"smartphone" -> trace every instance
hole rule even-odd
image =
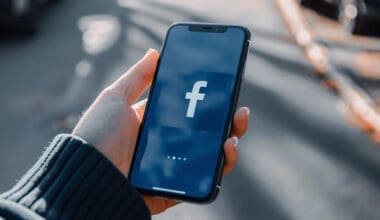
[[[223,149],[224,142],[228,138],[243,75],[246,58],[250,40],[250,32],[244,27],[228,25],[193,23],[176,23],[169,28],[162,50],[155,76],[150,91],[147,105],[137,141],[129,176],[131,184],[143,193],[161,197],[200,203],[212,202],[216,197],[220,188],[220,184],[224,158]]]

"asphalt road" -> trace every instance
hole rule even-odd
[[[40,32],[35,37],[12,39],[8,37],[0,39],[0,155],[0,192],[8,189],[33,163],[56,133],[69,132],[81,113],[89,104],[96,94],[142,56],[147,49],[151,47],[159,49],[166,30],[173,21],[185,21],[225,22],[246,25],[252,31],[253,41],[247,62],[245,78],[241,92],[239,103],[251,107],[250,128],[246,137],[240,141],[239,150],[240,159],[237,168],[223,180],[221,193],[214,203],[207,205],[182,204],[153,219],[296,219],[380,219],[380,148],[376,146],[363,134],[348,124],[339,112],[339,99],[319,86],[316,80],[310,77],[311,68],[305,60],[300,49],[294,44],[273,2],[264,0],[206,1],[194,0],[190,2],[169,0],[155,1],[142,1],[120,0],[118,4],[108,0],[66,0],[50,7],[42,14]],[[91,42],[99,40],[88,32],[88,21],[98,20],[106,21],[113,25],[110,34],[102,33],[112,44],[104,49],[91,48]],[[81,30],[85,32],[83,37],[77,23],[81,17]],[[99,15],[95,17],[82,18],[89,15]]]

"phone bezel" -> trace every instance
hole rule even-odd
[[[161,48],[161,55],[165,52],[168,37],[172,29],[177,26],[188,26],[189,28],[196,27],[205,27],[216,28],[216,31],[209,31],[212,32],[223,32],[217,30],[225,30],[229,28],[240,28],[244,33],[244,42],[242,45],[242,50],[240,57],[239,64],[232,93],[231,94],[230,102],[232,104],[228,111],[227,118],[224,129],[216,167],[214,173],[212,186],[209,193],[204,197],[195,197],[150,189],[141,188],[134,185],[141,193],[159,197],[191,202],[198,203],[209,203],[215,200],[218,194],[221,181],[222,171],[224,160],[224,156],[223,145],[225,141],[230,134],[230,130],[232,125],[232,121],[233,113],[235,112],[239,94],[247,56],[251,34],[249,30],[243,26],[207,23],[179,22],[171,25],[167,31],[164,42]],[[145,124],[145,116],[142,120],[136,143],[136,148],[134,151],[132,161],[129,172],[128,178],[131,182],[131,174],[134,164],[138,145],[140,141],[142,131]],[[154,90],[157,73],[160,67],[161,59],[159,58],[156,70],[148,96],[148,102],[145,109],[144,116],[150,106],[150,101]]]

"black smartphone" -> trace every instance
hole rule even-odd
[[[161,53],[156,74],[150,92],[143,121],[140,130],[129,175],[130,183],[143,193],[162,197],[201,203],[210,202],[216,198],[219,190],[224,158],[223,149],[224,142],[228,138],[242,79],[250,38],[250,32],[244,27],[228,25],[191,23],[176,23],[169,28]]]

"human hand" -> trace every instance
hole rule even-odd
[[[136,102],[145,90],[151,85],[157,65],[159,54],[156,50],[150,49],[143,58],[112,84],[102,91],[82,117],[72,132],[73,134],[82,138],[91,144],[107,157],[126,177],[128,176],[132,160],[138,133],[145,109],[146,100]],[[231,138],[227,139],[224,145],[225,161],[223,169],[223,176],[229,173],[236,164],[238,157],[236,146],[240,137],[246,132],[248,125],[249,108],[245,107],[241,107],[235,112],[231,134]],[[177,201],[152,197],[144,194],[143,197],[152,214],[158,214],[179,203]]]

